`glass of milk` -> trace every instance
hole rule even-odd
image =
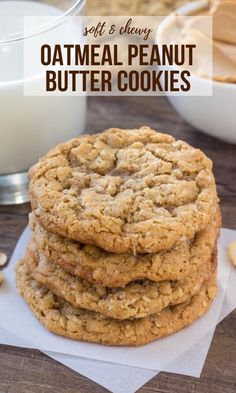
[[[75,136],[80,134],[84,131],[86,115],[86,96],[24,96],[24,89],[25,76],[24,71],[24,39],[34,39],[24,31],[24,16],[43,16],[52,18],[52,23],[55,32],[57,21],[61,31],[65,16],[83,15],[85,0],[6,0],[0,0],[0,205],[7,204],[19,204],[28,201],[28,189],[27,172],[29,168],[33,164],[52,147]],[[37,34],[43,33],[43,26],[33,26]],[[71,41],[75,40],[78,42],[79,37],[71,37]],[[70,35],[68,30],[64,33]]]

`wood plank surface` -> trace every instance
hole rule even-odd
[[[149,98],[145,97],[108,97],[93,97],[89,99],[87,131],[91,133],[100,131],[106,128],[113,127],[131,128],[148,125],[158,130],[172,133],[176,138],[184,140],[205,151],[214,163],[214,171],[217,182],[223,216],[223,226],[236,229],[236,146],[228,144],[203,134],[195,130],[178,116],[164,97]],[[103,393],[107,390],[93,382],[63,366],[38,351],[6,346],[0,346],[0,393]],[[140,389],[138,393],[236,393],[236,310],[218,326],[200,379],[167,373],[161,373]],[[26,225],[29,206],[26,204],[21,206],[14,206],[0,207],[0,250],[4,252],[10,257],[20,233]],[[0,318],[5,318],[2,314]]]

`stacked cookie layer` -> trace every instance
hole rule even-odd
[[[110,129],[101,134],[76,138],[53,149],[30,170],[30,196],[33,211],[31,217],[32,238],[28,246],[27,252],[16,268],[18,289],[40,321],[51,331],[71,338],[113,345],[141,345],[178,331],[191,323],[207,311],[216,294],[216,244],[220,226],[220,214],[211,161],[200,151],[168,135],[158,133],[146,127],[134,130]]]

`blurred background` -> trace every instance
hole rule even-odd
[[[89,15],[152,15],[157,15],[161,16],[163,15],[167,15],[173,10],[182,6],[190,1],[184,0],[122,0],[87,0],[87,11]]]

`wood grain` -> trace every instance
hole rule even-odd
[[[171,107],[166,99],[162,97],[150,98],[143,97],[99,98],[94,97],[89,99],[87,131],[93,133],[111,127],[133,128],[143,125],[148,125],[158,130],[172,133],[177,139],[183,139],[206,152],[214,162],[214,171],[217,182],[223,216],[223,226],[236,229],[236,146],[217,140],[195,130],[181,119]],[[0,346],[0,393],[92,393],[104,393],[108,391],[84,377],[59,364],[38,351],[6,346]],[[175,374],[161,373],[140,389],[138,393],[236,393],[236,312],[234,312],[217,327],[211,347],[200,379]],[[27,216],[30,209],[28,204],[20,206],[0,207],[0,250],[4,252],[10,257],[20,233],[27,224]]]

